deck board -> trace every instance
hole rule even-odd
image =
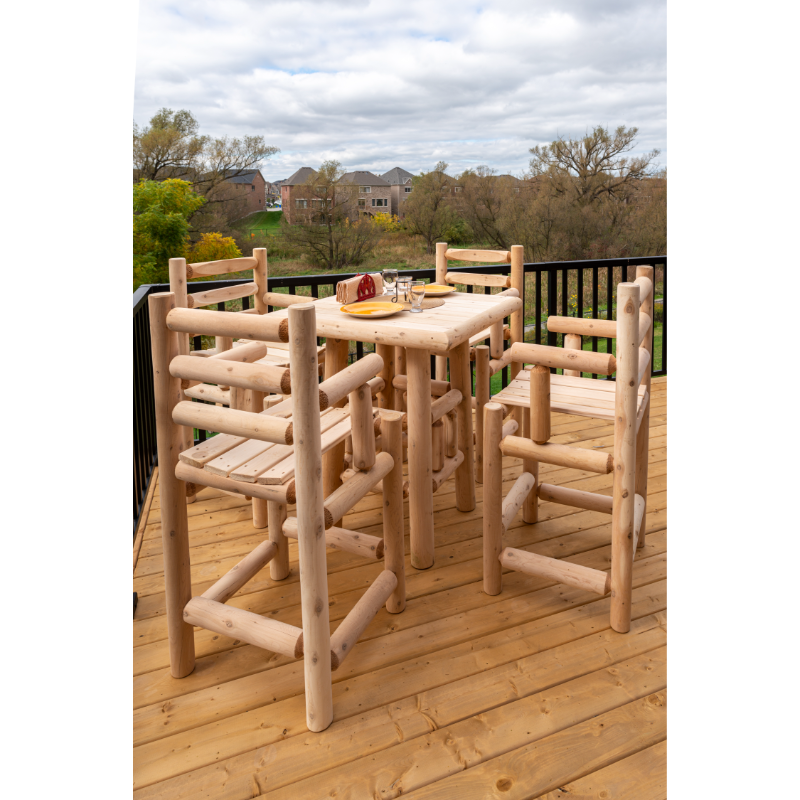
[[[505,573],[503,594],[488,598],[481,590],[482,486],[477,484],[477,509],[464,515],[456,511],[452,479],[434,495],[436,560],[431,570],[415,571],[406,556],[408,606],[400,616],[380,611],[343,667],[334,674],[334,722],[323,734],[310,734],[305,727],[302,663],[206,631],[196,630],[197,667],[189,677],[177,681],[169,676],[160,537],[160,496],[156,485],[133,577],[140,599],[133,626],[134,682],[134,797],[139,798],[392,798],[567,797],[574,796],[665,797],[666,493],[666,378],[653,381],[647,540],[634,565],[633,625],[625,637],[609,629],[609,599],[520,573]],[[268,534],[252,527],[249,502],[204,488],[188,510],[194,594],[202,592]],[[605,570],[610,569],[610,516],[544,502],[537,526],[524,525],[519,514],[506,536],[506,544]],[[300,614],[296,542],[290,542],[291,577],[274,583],[265,569],[229,603],[299,626]],[[340,551],[328,551],[331,629],[337,626],[383,566]],[[553,415],[553,440],[610,450],[612,429],[607,421]],[[541,465],[543,481],[610,494],[611,476]],[[380,535],[380,497],[367,496],[343,524]],[[518,459],[504,459],[505,492],[521,469]]]

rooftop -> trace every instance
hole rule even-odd
[[[383,178],[368,171],[354,171],[345,174],[340,178],[340,182],[372,186],[387,186],[390,184]]]
[[[646,546],[633,564],[633,622],[629,635],[616,634],[609,627],[609,598],[513,572],[505,575],[503,593],[493,598],[482,592],[482,486],[478,484],[475,511],[456,512],[452,479],[435,494],[436,561],[431,569],[419,572],[406,563],[408,605],[400,615],[379,611],[342,669],[334,673],[334,722],[324,733],[310,734],[304,721],[303,664],[201,629],[196,632],[197,664],[193,674],[179,681],[169,677],[158,487],[154,479],[133,581],[140,600],[133,623],[134,783],[136,800],[205,798],[295,800],[306,798],[412,798],[533,797],[638,797],[663,795],[666,778],[666,378],[653,378]],[[188,510],[194,592],[203,592],[268,535],[252,527],[250,502],[204,487]],[[518,514],[504,543],[606,571],[610,566],[610,518],[604,514],[543,502],[537,525],[525,525]],[[291,575],[282,582],[270,581],[268,568],[257,574],[228,604],[300,625],[296,543],[290,543]],[[328,555],[331,620],[335,626],[347,614],[383,565],[332,549]],[[552,414],[552,440],[612,451],[613,425],[600,420]],[[549,483],[610,494],[612,477],[542,464]],[[381,536],[381,498],[370,494],[344,519],[343,526]],[[505,458],[505,493],[519,473],[519,460]]]
[[[391,185],[402,185],[413,179],[413,174],[406,170],[400,167],[395,167],[382,175],[383,179],[387,181]]]

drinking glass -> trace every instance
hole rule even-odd
[[[410,292],[411,312],[422,312],[422,304],[425,294],[425,282],[421,280],[413,280],[410,285]]]
[[[384,288],[384,294],[393,294],[395,291],[395,285],[398,275],[398,271],[395,269],[384,269],[382,273]]]
[[[407,276],[398,276],[395,283],[396,289],[396,298],[398,302],[410,302],[410,285],[412,281],[411,277]]]

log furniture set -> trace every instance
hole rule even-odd
[[[181,679],[194,669],[193,625],[304,661],[308,730],[323,731],[333,719],[331,677],[383,604],[391,614],[405,609],[403,497],[409,498],[411,566],[421,570],[432,566],[434,558],[433,493],[454,474],[457,509],[475,509],[475,481],[483,481],[483,586],[488,595],[501,593],[503,568],[541,576],[611,596],[611,625],[619,633],[630,630],[631,564],[645,537],[653,279],[653,267],[638,267],[636,282],[619,284],[617,321],[550,316],[547,329],[566,334],[564,349],[523,343],[523,247],[506,251],[454,250],[439,242],[436,252],[437,283],[501,287],[499,295],[452,293],[442,305],[417,315],[405,311],[377,321],[342,315],[335,297],[315,301],[267,292],[266,250],[256,249],[252,257],[189,265],[182,259],[170,259],[170,292],[150,296],[167,616],[171,675]],[[186,505],[203,485],[253,499],[253,526],[268,529],[268,537],[200,597],[192,597]],[[609,513],[613,521],[611,574],[502,545],[503,535],[521,507],[525,523],[536,523],[539,499]],[[302,628],[224,604],[268,563],[273,581],[289,576],[288,538],[298,540]],[[384,563],[384,569],[332,634],[329,625],[325,547],[334,547]],[[614,455],[549,442],[552,411],[611,420],[614,424]],[[602,473],[614,472],[612,497],[539,482],[539,462]],[[340,527],[341,518],[371,491],[383,498],[383,539]],[[187,295],[186,279],[253,268],[254,282],[243,286]],[[448,260],[511,263],[511,277],[447,272]],[[617,338],[616,356],[581,350],[581,334]],[[522,472],[504,500],[502,496],[502,456],[522,458]],[[203,310],[199,307],[255,294],[255,309],[237,313]],[[216,347],[199,358],[189,352],[189,335],[215,336]],[[350,340],[374,343],[377,351],[347,367]],[[489,397],[490,376],[508,365],[513,380],[499,394]],[[218,434],[194,446],[193,428]],[[585,379],[581,374],[616,375],[616,381]],[[472,397],[470,359],[476,362],[476,392]],[[402,465],[407,444],[408,483],[404,484]],[[436,380],[431,377],[431,354],[436,357]],[[267,314],[267,304],[289,307]],[[324,359],[324,381],[319,382],[320,360]],[[216,404],[193,403],[191,397]]]

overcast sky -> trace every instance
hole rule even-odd
[[[289,177],[299,166],[318,166],[324,159],[337,159],[346,169],[367,169],[379,174],[399,165],[416,174],[446,160],[451,175],[484,163],[501,173],[522,174],[528,166],[530,146],[551,141],[558,135],[577,137],[595,125],[639,127],[637,152],[660,148],[659,164],[666,167],[666,3],[662,0],[483,0],[304,0],[277,2],[237,0],[140,0],[134,120],[142,126],[161,107],[189,109],[199,121],[201,133],[216,135],[260,134],[282,151],[265,162],[262,172],[269,181]]]

